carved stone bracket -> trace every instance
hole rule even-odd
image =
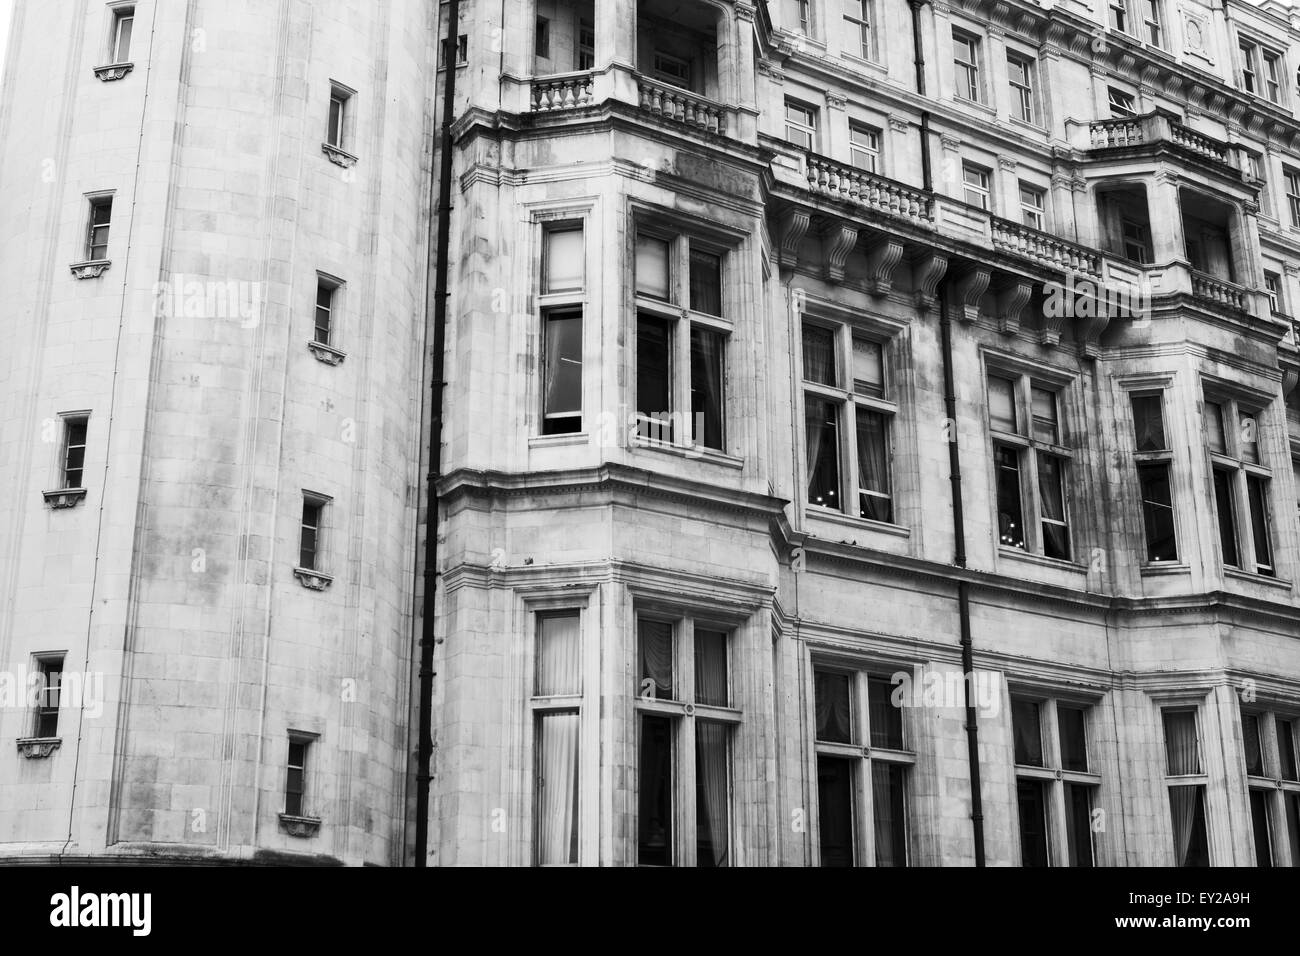
[[[26,759],[41,759],[48,758],[61,744],[61,738],[21,738],[17,740],[17,749]]]
[[[947,271],[948,263],[947,257],[936,254],[925,254],[913,263],[914,301],[917,308],[926,312],[934,305],[938,285]]]
[[[92,68],[97,78],[105,82],[120,80],[133,70],[133,63],[129,62],[112,64]]]
[[[957,316],[962,322],[973,323],[978,319],[981,296],[986,292],[991,280],[991,268],[973,267],[954,283],[956,299],[952,306],[957,310]]]
[[[839,282],[843,280],[845,273],[845,267],[848,255],[857,244],[859,237],[858,226],[841,222],[834,222],[822,230],[823,278],[830,281]]]
[[[300,816],[281,813],[279,819],[281,829],[289,835],[294,837],[305,838],[312,837],[319,831],[321,824],[321,818]]]
[[[811,224],[811,213],[795,207],[787,208],[780,216],[780,225],[779,263],[783,267],[792,269],[797,265],[798,249]]]
[[[1000,290],[997,296],[997,312],[1000,331],[1005,334],[1014,334],[1019,330],[1021,316],[1025,307],[1030,300],[1032,292],[1032,284],[1026,281],[1013,281]]]
[[[358,161],[358,157],[344,150],[326,143],[322,143],[322,150],[332,163],[346,169],[355,166]]]
[[[307,344],[317,360],[332,366],[337,366],[341,364],[346,356],[344,352],[326,344],[310,340]]]
[[[333,581],[333,576],[317,571],[299,567],[294,569],[294,574],[299,580],[303,586],[309,589],[321,591],[326,590]]]
[[[70,268],[73,275],[79,279],[99,278],[111,266],[111,260],[89,260],[71,264]]]
[[[1076,318],[1075,333],[1081,347],[1081,352],[1086,359],[1093,360],[1099,356],[1099,340],[1102,334],[1110,323],[1111,317],[1106,309],[1097,309],[1100,314]]]
[[[903,255],[904,247],[902,242],[891,238],[884,238],[873,243],[867,254],[867,290],[873,295],[887,295],[891,289],[895,269]]]
[[[1289,398],[1291,394],[1300,382],[1300,368],[1292,367],[1283,367],[1282,385],[1284,398]]]
[[[50,490],[42,492],[47,507],[53,510],[73,508],[85,497],[87,492],[85,488],[69,488],[65,489]]]

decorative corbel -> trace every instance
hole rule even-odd
[[[869,293],[879,296],[888,294],[891,290],[894,271],[904,252],[904,247],[901,241],[891,238],[882,238],[872,244],[867,253],[867,288]]]
[[[1021,314],[1030,300],[1032,293],[1032,284],[1024,280],[1013,280],[1001,289],[997,295],[997,312],[1000,331],[1004,334],[1014,334],[1019,330]]]
[[[857,244],[859,237],[858,226],[837,221],[827,226],[822,232],[823,278],[835,282],[844,281],[845,267],[848,255]]]
[[[780,224],[779,262],[782,267],[793,269],[797,264],[799,246],[811,224],[811,213],[798,207],[789,207],[780,214]]]
[[[925,313],[934,305],[938,285],[945,274],[949,264],[946,256],[933,253],[926,253],[913,262],[914,301],[917,308]]]
[[[987,289],[991,280],[991,268],[974,266],[954,283],[957,301],[953,304],[957,311],[957,315],[960,320],[967,323],[973,323],[978,320],[980,300]]]
[[[1075,322],[1075,334],[1080,346],[1083,357],[1088,360],[1095,360],[1099,354],[1099,339],[1111,321],[1111,316],[1108,310],[1098,305],[1092,315],[1078,317]]]
[[[1289,399],[1290,396],[1300,382],[1300,368],[1292,366],[1287,366],[1282,369],[1282,387],[1284,399]]]

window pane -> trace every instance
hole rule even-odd
[[[301,539],[300,544],[300,567],[307,570],[316,570],[316,566],[319,541],[319,531],[321,512],[321,504],[311,501],[305,501],[303,506]]]
[[[721,333],[702,328],[691,328],[691,387],[692,435],[694,442],[709,448],[722,450],[724,446],[724,355],[726,337]]]
[[[805,420],[807,439],[807,465],[809,478],[808,499],[810,503],[841,510],[838,435],[838,406],[831,402],[805,395]]]
[[[537,731],[536,821],[537,861],[539,865],[574,864],[578,863],[578,776],[580,716],[576,713],[549,713],[538,716]]]
[[[669,243],[665,240],[638,234],[636,241],[635,263],[636,293],[666,300],[670,299]]]
[[[1168,465],[1163,462],[1139,465],[1138,471],[1143,503],[1144,522],[1147,548],[1147,559],[1152,562],[1177,561],[1177,553]]]
[[[999,540],[1002,545],[1025,549],[1020,477],[1019,453],[1016,449],[1004,446],[995,446],[995,458],[997,474],[997,500],[999,527]]]
[[[1287,820],[1288,838],[1290,848],[1291,864],[1294,867],[1300,866],[1300,794],[1288,792],[1284,796]]]
[[[1226,454],[1227,450],[1224,428],[1223,408],[1218,404],[1206,402],[1205,409],[1207,433],[1207,443],[1211,451],[1219,453]]]
[[[901,707],[895,705],[892,700],[894,686],[888,677],[870,677],[868,682],[869,721],[871,746],[885,749],[900,750],[904,749],[902,715]]]
[[[536,694],[540,696],[575,694],[581,693],[579,613],[538,616]]]
[[[1194,711],[1179,711],[1167,710],[1162,713],[1165,736],[1167,760],[1167,771],[1169,775],[1200,774],[1201,770],[1195,715]]]
[[[1265,773],[1260,728],[1260,718],[1254,714],[1242,713],[1243,743],[1247,773],[1251,775],[1261,776]]]
[[[327,134],[329,146],[342,147],[342,134],[344,101],[336,96],[331,98],[330,106],[329,123]]]
[[[1085,712],[1083,708],[1057,704],[1057,713],[1061,753],[1062,769],[1069,771],[1087,772],[1088,767]]]
[[[1162,395],[1158,394],[1134,394],[1131,399],[1134,419],[1136,450],[1140,452],[1163,450],[1168,448],[1164,430],[1162,415]]]
[[[671,417],[670,327],[668,321],[641,314],[638,321],[637,362],[637,413],[641,421],[638,427],[641,437],[662,441],[671,441],[673,436]]]
[[[907,865],[906,795],[906,768],[901,765],[872,760],[871,767],[872,779],[875,847],[875,866],[901,867]]]
[[[892,501],[890,495],[889,450],[889,416],[857,408],[856,413],[858,457],[859,517],[884,522],[893,522]]]
[[[1037,440],[1060,444],[1056,393],[1036,387],[1031,389],[1033,424],[1033,437]]]
[[[694,657],[695,703],[718,706],[728,706],[730,702],[728,692],[727,633],[697,628],[694,633]]]
[[[826,867],[850,867],[855,865],[853,837],[853,762],[848,760],[819,756],[817,760],[818,776],[818,800],[821,866]]]
[[[1052,455],[1038,454],[1039,495],[1041,510],[1041,525],[1044,556],[1068,561],[1070,555],[1070,548],[1068,524],[1064,509],[1063,473],[1063,461]]]
[[[545,261],[543,293],[553,293],[581,289],[583,285],[584,267],[584,251],[583,230],[579,229],[549,230],[545,233]]]
[[[1258,421],[1255,415],[1242,414],[1236,424],[1238,428],[1238,443],[1242,460],[1253,463],[1259,463],[1258,444]]]
[[[329,344],[331,330],[334,290],[322,283],[318,283],[318,289],[315,318],[315,339],[318,343]]]
[[[1026,867],[1044,867],[1048,865],[1048,853],[1045,788],[1041,781],[1017,779],[1017,790],[1022,857],[1022,865]]]
[[[834,335],[830,330],[815,326],[805,325],[802,332],[803,362],[803,375],[805,381],[831,386],[837,386],[838,382],[835,365]]]
[[[1232,498],[1232,474],[1227,470],[1217,468],[1213,469],[1213,480],[1217,520],[1223,556],[1223,562],[1226,566],[1239,567],[1236,531],[1235,510]]]
[[[673,723],[671,718],[647,715],[641,715],[638,793],[638,861],[639,865],[673,866],[673,826],[672,743]]]
[[[1092,813],[1092,787],[1067,782],[1064,786],[1066,809],[1068,862],[1070,867],[1090,867],[1094,866],[1092,839],[1091,817]]]
[[[992,428],[1010,433],[1017,433],[1017,422],[1014,397],[1014,385],[1010,380],[998,377],[990,377],[988,383],[988,392],[990,423]]]
[[[729,804],[730,792],[728,770],[729,764],[728,755],[729,727],[721,723],[699,720],[695,722],[696,748],[696,798],[697,832],[696,837],[697,865],[701,867],[721,867],[729,865]]]
[[[1041,724],[1041,708],[1038,702],[1012,698],[1012,717],[1014,738],[1015,760],[1016,764],[1026,766],[1043,766],[1043,754]]]
[[[1270,831],[1269,794],[1264,790],[1250,789],[1249,794],[1251,813],[1253,843],[1257,867],[1271,867],[1273,866]]]
[[[1300,780],[1297,773],[1295,721],[1279,719],[1277,723],[1280,766],[1280,772],[1283,779],[1291,781]],[[1300,866],[1300,857],[1294,860],[1295,865]]]
[[[872,397],[882,397],[884,393],[883,347],[881,343],[854,337],[853,342],[853,369],[854,389],[857,394]]]
[[[849,675],[817,670],[814,679],[814,688],[816,731],[815,740],[840,743],[852,743],[851,681]]]
[[[690,253],[690,308],[695,311],[717,316],[722,316],[722,293],[721,260],[719,256],[692,249]]]
[[[1273,571],[1273,561],[1271,553],[1271,535],[1267,496],[1268,483],[1266,479],[1252,475],[1246,477],[1256,569],[1258,573],[1271,575]]]
[[[674,628],[671,623],[645,619],[640,619],[639,626],[640,671],[638,682],[638,694],[644,698],[673,700],[674,650],[673,646]]]
[[[582,316],[579,311],[548,312],[545,323],[543,406],[543,434],[578,432],[581,428],[582,388]]]

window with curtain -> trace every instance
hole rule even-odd
[[[727,252],[719,246],[670,229],[638,227],[635,242],[634,277],[637,315],[635,396],[638,437],[647,443],[676,445],[725,452],[727,444],[727,352],[733,325],[726,294]],[[678,370],[686,371],[684,382]]]
[[[869,520],[893,524],[896,519],[892,481],[893,445],[893,422],[899,406],[891,392],[887,341],[851,327],[819,320],[804,323],[801,337],[804,390],[805,453],[808,503]]]
[[[543,224],[540,291],[541,351],[541,435],[575,434],[582,432],[583,334],[585,271],[585,243],[583,223],[579,221],[560,221]]]
[[[813,671],[814,747],[817,759],[819,852],[821,866],[906,866],[911,864],[909,813],[910,776],[916,757],[907,742],[903,712],[893,699],[895,684],[887,674],[820,664]],[[870,742],[866,749],[859,742]]]
[[[1069,701],[1012,694],[1011,701],[1011,726],[1017,791],[1018,815],[1022,866],[1095,866],[1093,815],[1099,799],[1101,776],[1089,762],[1087,741],[1090,706]],[[1064,827],[1066,839],[1063,847],[1047,836]]]
[[[535,618],[535,675],[531,705],[534,723],[534,855],[536,865],[576,865],[579,861],[579,779],[582,683],[581,676],[581,612],[574,610],[539,612]]]
[[[1166,753],[1166,772],[1168,778],[1177,778],[1179,782],[1168,786],[1174,850],[1175,865],[1182,867],[1209,866],[1208,836],[1205,803],[1205,786],[1199,747],[1196,710],[1191,708],[1168,708],[1162,711]]]
[[[731,817],[732,782],[731,741],[742,718],[731,684],[730,662],[733,631],[692,617],[642,613],[637,618],[638,795],[638,861],[639,865],[720,867],[733,865]],[[679,806],[682,794],[694,796]]]
[[[1206,394],[1203,407],[1205,445],[1208,453],[1217,529],[1223,566],[1269,577],[1276,576],[1270,487],[1272,474],[1263,432],[1266,422],[1264,410],[1244,406],[1233,395]]]
[[[1074,550],[1069,517],[1068,476],[1073,453],[1066,447],[1061,412],[1061,388],[1034,380],[1028,375],[998,370],[988,374],[986,395],[992,446],[998,541],[1000,547],[1026,551],[1057,560],[1070,561]]]
[[[1300,867],[1300,779],[1297,774],[1297,722],[1294,715],[1267,710],[1243,709],[1240,714],[1246,792],[1249,800],[1255,862],[1259,867],[1280,866]]]

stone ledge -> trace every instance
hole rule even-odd
[[[102,81],[107,82],[121,79],[133,70],[134,63],[130,62],[110,64],[93,68],[94,74]]]
[[[332,163],[346,169],[355,166],[358,161],[358,157],[344,150],[326,143],[322,143],[322,150]]]
[[[327,365],[338,366],[344,361],[347,353],[326,344],[311,340],[307,344],[317,360]]]
[[[294,574],[299,580],[303,586],[309,589],[321,591],[326,590],[333,581],[333,576],[317,571],[299,567],[294,569]]]
[[[16,741],[18,750],[26,759],[43,759],[49,757],[61,744],[61,738],[21,738]]]
[[[85,498],[88,491],[84,488],[67,488],[69,489],[48,490],[42,492],[47,507],[53,510],[72,508]]]
[[[301,838],[308,838],[314,836],[319,830],[322,822],[320,818],[292,815],[285,813],[279,813],[280,828],[290,836]]]
[[[73,275],[80,279],[99,278],[111,265],[111,260],[89,260],[70,264],[70,268]]]

